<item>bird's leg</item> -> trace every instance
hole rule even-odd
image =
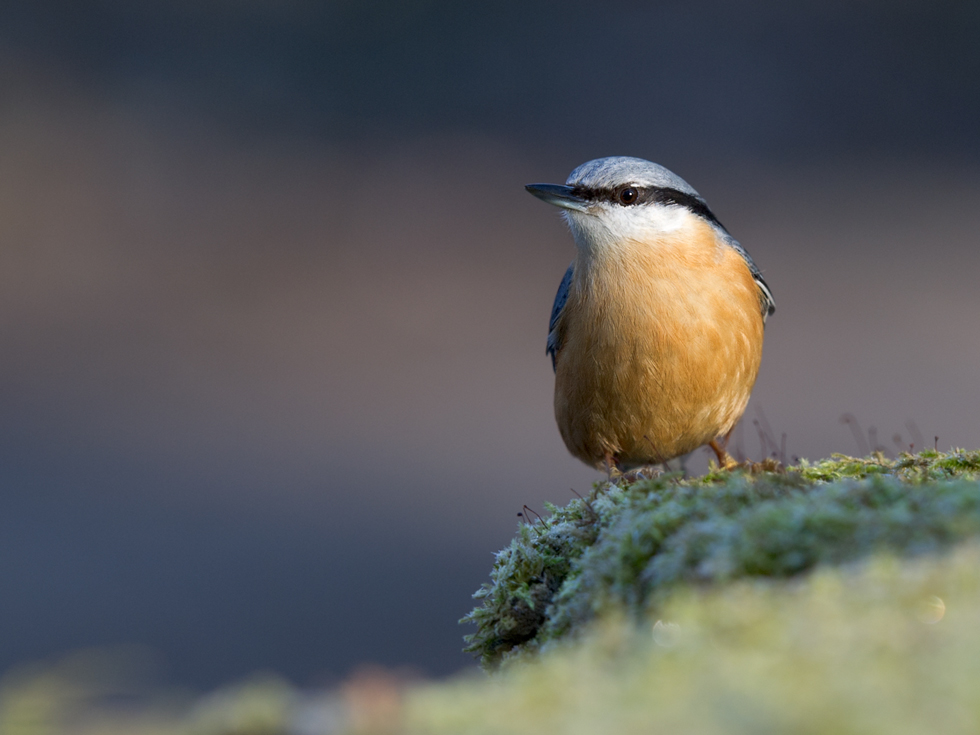
[[[748,460],[740,463],[735,460],[727,453],[726,447],[734,430],[734,426],[720,441],[716,440],[709,442],[709,446],[713,449],[718,458],[719,466],[723,469],[729,470],[741,467],[754,474],[765,472],[784,472],[781,462],[772,457],[764,457],[759,463]]]
[[[731,435],[731,431],[723,437],[721,444],[717,439],[710,440],[709,445],[716,455],[718,459],[719,467],[723,469],[731,469],[739,465],[727,452],[726,449],[728,441]]]
[[[611,482],[618,476],[621,474],[619,470],[618,465],[614,456],[611,452],[606,452],[603,459],[603,465],[606,471],[607,479]]]
[[[591,501],[597,498],[601,489],[608,490],[610,486],[616,485],[617,481],[622,478],[622,474],[615,456],[610,452],[606,452],[603,456],[602,461],[597,465],[597,469],[604,469],[607,475],[608,486],[597,483],[589,497]]]

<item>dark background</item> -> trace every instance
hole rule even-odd
[[[693,184],[762,268],[778,302],[748,420],[762,410],[791,455],[815,458],[861,448],[838,418],[849,411],[891,451],[913,440],[912,420],[928,444],[980,446],[977,274],[980,270],[980,3],[923,1],[558,3],[183,1],[81,2],[0,2],[0,638],[0,669],[84,647],[136,643],[158,650],[170,681],[206,688],[265,668],[310,685],[371,661],[441,676],[467,664],[457,623],[514,527],[520,507],[564,502],[599,476],[565,453],[551,415],[551,372],[543,345],[551,299],[574,248],[556,212],[522,191],[530,181],[562,182],[573,167],[599,155],[636,155],[663,163]],[[738,439],[748,455],[762,453],[750,422]]]

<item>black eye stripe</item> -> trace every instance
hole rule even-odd
[[[573,191],[575,195],[590,201],[604,201],[620,206],[637,206],[653,202],[668,206],[682,206],[698,216],[716,225],[724,230],[723,226],[704,201],[698,197],[669,187],[645,187],[633,185],[628,187],[619,187],[612,189],[594,189],[583,187],[574,187]],[[636,191],[637,195],[635,199],[628,203],[622,202],[620,195],[626,188],[630,188]]]

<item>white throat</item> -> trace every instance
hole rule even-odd
[[[686,230],[695,228],[698,218],[686,208],[679,206],[664,206],[656,204],[643,205],[638,207],[626,207],[600,204],[591,212],[566,210],[564,214],[576,244],[583,254],[593,257],[616,254],[624,248],[633,249],[640,243],[649,243],[653,245],[666,238],[674,237]]]

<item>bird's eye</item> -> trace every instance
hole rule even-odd
[[[619,192],[619,200],[622,204],[627,205],[635,203],[638,197],[638,192],[636,188],[630,187],[626,187]]]

